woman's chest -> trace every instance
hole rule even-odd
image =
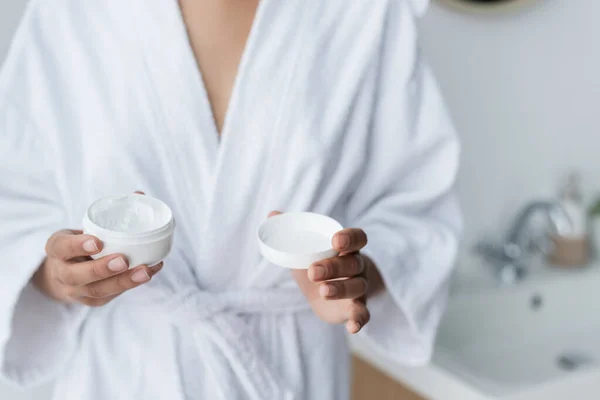
[[[232,1],[210,0],[201,2],[186,0],[180,0],[182,19],[185,24],[188,38],[193,55],[199,70],[212,111],[217,131],[222,132],[228,108],[241,62],[255,18],[259,0],[250,0],[242,2]]]

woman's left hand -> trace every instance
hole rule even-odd
[[[356,333],[369,322],[370,316],[366,303],[367,295],[379,289],[382,284],[382,280],[374,264],[368,257],[358,253],[367,243],[367,236],[362,229],[348,228],[336,233],[332,240],[333,248],[340,252],[338,256],[316,262],[310,266],[308,270],[292,270],[293,275],[309,302],[314,312],[324,321],[335,324],[345,323],[349,333]],[[280,212],[271,212],[269,216],[276,215]]]

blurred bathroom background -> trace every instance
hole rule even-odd
[[[545,0],[529,1],[519,9],[494,12],[468,12],[442,4],[444,0],[435,1],[420,24],[422,47],[438,79],[463,144],[462,166],[459,179],[460,195],[466,219],[466,230],[457,275],[474,276],[493,267],[472,253],[473,246],[484,238],[498,240],[506,233],[518,212],[531,201],[557,198],[559,185],[567,173],[578,171],[586,208],[600,193],[600,53],[598,49],[600,2],[595,0]],[[387,377],[409,389],[401,395],[399,389],[388,389],[377,398],[462,400],[475,399],[552,399],[572,393],[577,399],[599,399],[600,389],[590,381],[599,382],[600,343],[586,347],[578,335],[600,337],[600,316],[584,306],[600,300],[600,295],[594,297],[594,281],[600,286],[600,271],[596,274],[594,261],[582,271],[542,274],[541,282],[532,274],[528,282],[494,286],[471,288],[485,309],[473,309],[461,304],[474,302],[459,298],[449,315],[461,322],[461,328],[453,328],[450,320],[440,339],[457,353],[441,355],[429,369],[411,369],[394,366],[393,362],[372,354],[362,343],[355,343],[356,352],[368,363],[358,368],[376,367]],[[0,5],[0,62],[4,57],[27,0],[1,0]],[[46,389],[20,394],[0,383],[0,400],[43,400],[49,397]],[[514,356],[504,358],[497,354],[484,359],[481,350],[526,335],[533,337],[501,351]],[[478,348],[470,348],[459,339],[470,335],[461,329],[471,329],[479,335],[490,335]],[[553,327],[559,327],[562,342],[543,342],[541,334],[554,335]],[[486,324],[497,328],[481,329],[471,320],[489,318],[489,313],[496,316]],[[444,392],[445,396],[421,384],[424,379]],[[563,313],[575,330],[563,330],[566,319],[560,320]],[[515,355],[538,360],[528,364]],[[558,305],[561,296],[568,299],[569,305]],[[553,386],[560,379],[572,385]],[[521,372],[515,365],[526,365],[530,368]],[[495,363],[499,365],[483,367],[479,363]],[[547,306],[555,317],[544,314]],[[570,273],[582,277],[571,280]],[[537,269],[555,270],[544,265]],[[364,376],[375,375],[370,369]],[[544,384],[549,388],[541,395]]]

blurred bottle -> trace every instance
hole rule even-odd
[[[596,259],[600,259],[600,197],[598,197],[595,202],[592,206],[589,212],[589,231],[592,244],[592,251],[594,252]]]
[[[579,175],[576,173],[571,173],[560,191],[560,203],[565,213],[569,220],[568,223],[557,224],[557,232],[552,238],[554,248],[550,256],[550,261],[555,264],[563,266],[578,266],[588,263],[590,254],[587,227],[587,213],[584,205]]]

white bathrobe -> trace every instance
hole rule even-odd
[[[388,291],[368,301],[373,318],[362,333],[400,364],[423,364],[430,358],[435,333],[444,305],[461,223],[453,191],[460,149],[434,79],[418,52],[415,21],[425,4],[424,0],[261,0],[241,63],[221,136],[217,133],[201,76],[191,51],[176,0],[33,1],[29,6],[0,77],[0,367],[3,378],[22,386],[55,379],[55,400],[182,399],[348,399],[349,360],[344,327],[323,323],[313,314],[288,271],[269,264],[259,254],[255,230],[270,210],[322,212],[339,220],[347,227],[362,227],[370,238],[367,253],[380,268]],[[162,271],[148,284],[129,292],[102,308],[58,304],[44,297],[28,282],[44,257],[44,243],[55,230],[80,227],[85,208],[98,197],[142,190],[169,203],[178,222],[174,248]]]

